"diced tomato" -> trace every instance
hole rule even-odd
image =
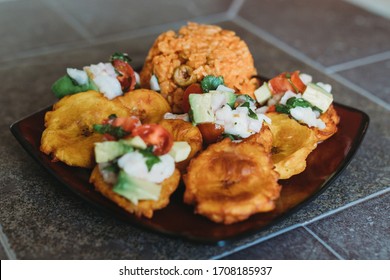
[[[284,72],[273,78],[269,81],[270,88],[273,94],[279,94],[284,93],[289,90],[294,92],[297,93],[302,93],[306,88],[305,84],[302,81],[299,76],[299,71],[294,71],[293,73],[285,72]]]
[[[295,92],[294,88],[287,78],[286,75],[287,75],[288,77],[289,73],[285,72],[273,78],[269,81],[270,88],[273,94],[277,94],[284,93],[289,90]]]
[[[116,59],[112,61],[112,63],[113,67],[118,71],[120,75],[117,78],[121,85],[123,92],[126,92],[134,90],[136,84],[136,80],[134,71],[132,67],[125,61],[120,59]]]
[[[205,145],[209,145],[213,143],[215,143],[222,138],[222,135],[224,131],[224,127],[218,124],[212,123],[201,123],[197,125],[202,135],[203,141]]]
[[[115,137],[107,133],[103,135],[104,139],[107,141],[113,141],[117,140]]]
[[[306,87],[306,86],[302,81],[299,76],[299,71],[294,71],[291,76],[291,81],[294,85],[295,86],[299,93],[303,93],[305,91]]]
[[[267,112],[267,113],[271,112],[275,112],[276,110],[276,106],[274,105],[272,105],[268,107]]]
[[[156,124],[147,124],[136,127],[132,131],[131,137],[137,136],[141,137],[148,146],[154,146],[153,151],[155,155],[162,155],[168,153],[172,147],[173,143],[173,137],[163,126]]]
[[[140,121],[137,117],[133,116],[129,116],[131,117],[118,117],[113,120],[112,125],[116,127],[122,127],[122,129],[128,132],[130,132],[137,127],[141,126],[141,122]]]
[[[184,113],[188,113],[190,109],[189,99],[189,95],[192,94],[199,94],[203,93],[201,86],[197,83],[191,84],[193,85],[188,86],[184,92],[182,102],[182,108]]]

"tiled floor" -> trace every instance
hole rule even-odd
[[[35,259],[303,259],[390,259],[390,217],[389,212],[390,168],[390,154],[388,150],[390,142],[390,86],[388,77],[390,73],[390,20],[344,1],[276,0],[161,1],[87,0],[15,0],[0,2],[0,93],[1,110],[0,115],[0,191],[0,258]],[[325,192],[295,214],[266,230],[222,247],[198,244],[166,237],[134,227],[130,224],[122,222],[84,202],[53,179],[26,154],[9,131],[9,124],[55,102],[49,88],[68,66],[78,67],[105,60],[115,51],[122,50],[130,53],[135,66],[141,66],[149,47],[160,32],[184,25],[188,20],[216,24],[235,31],[247,42],[259,71],[263,76],[272,76],[282,71],[299,69],[313,75],[316,79],[332,84],[337,102],[362,110],[370,116],[370,125],[364,142],[346,170]]]

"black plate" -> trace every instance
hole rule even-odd
[[[84,199],[110,212],[116,217],[154,231],[172,236],[213,244],[224,245],[228,241],[260,231],[290,214],[311,200],[327,188],[348,164],[359,146],[368,128],[369,118],[365,113],[353,108],[335,103],[334,105],[341,119],[338,132],[329,139],[319,145],[309,156],[307,160],[307,168],[303,173],[296,175],[289,179],[280,181],[283,188],[275,210],[271,212],[257,214],[244,221],[230,225],[217,224],[199,215],[194,214],[193,207],[184,204],[182,200],[184,189],[182,184],[171,198],[170,204],[164,209],[156,211],[152,219],[139,218],[127,212],[94,190],[93,186],[89,182],[90,170],[81,168],[70,167],[60,162],[52,162],[50,157],[39,151],[41,135],[44,129],[44,115],[51,107],[47,108],[29,116],[13,124],[10,129],[14,135],[27,152],[62,183]]]

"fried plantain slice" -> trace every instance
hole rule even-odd
[[[324,129],[312,128],[319,142],[321,142],[329,138],[333,135],[338,131],[338,127],[337,127],[340,121],[340,118],[337,113],[333,105],[334,104],[331,104],[327,111],[320,116],[320,119],[324,122],[326,126]]]
[[[261,132],[256,133],[252,135],[247,138],[243,139],[243,142],[251,142],[256,143],[261,145],[265,148],[266,152],[270,153],[272,149],[272,145],[273,139],[272,133],[268,125],[264,123],[260,131]]]
[[[198,128],[190,123],[182,120],[176,119],[166,119],[158,123],[166,129],[173,135],[174,141],[184,141],[188,143],[191,147],[191,151],[187,159],[181,162],[176,163],[176,167],[183,173],[185,172],[188,165],[191,159],[201,151],[202,147],[203,140],[202,139],[202,135]]]
[[[109,199],[127,211],[134,214],[139,217],[144,216],[148,218],[152,218],[154,211],[163,208],[169,204],[171,194],[176,190],[179,184],[180,178],[180,173],[176,168],[173,174],[162,182],[162,187],[159,199],[157,201],[151,200],[143,200],[138,202],[138,206],[134,204],[127,199],[120,195],[112,191],[112,185],[105,182],[99,170],[97,165],[93,170],[90,177],[90,183],[94,184],[96,190]]]
[[[130,115],[136,116],[140,119],[142,123],[156,123],[163,119],[164,114],[171,111],[170,105],[168,103],[160,94],[152,90],[146,89],[138,89],[126,93],[122,96],[119,96],[115,101],[119,102],[129,110]]]
[[[317,139],[313,130],[299,123],[285,114],[274,113],[270,113],[266,115],[271,118],[272,122],[269,126],[273,136],[272,159],[275,165],[275,169],[280,175],[280,179],[286,179],[304,171],[306,167],[306,157],[317,147]]]
[[[215,222],[229,224],[244,220],[254,213],[272,211],[275,206],[275,201],[280,195],[281,186],[277,183],[278,177],[277,172],[273,170],[273,164],[271,160],[270,154],[266,152],[263,146],[253,142],[247,142],[235,143],[227,138],[219,142],[211,145],[197,157],[192,160],[188,168],[188,173],[183,176],[185,185],[184,202],[188,204],[194,204],[196,213],[203,215]]]
[[[53,106],[53,110],[46,113],[45,118],[45,129],[42,135],[40,150],[44,153],[52,156],[54,161],[61,161],[71,166],[92,168],[94,164],[94,155],[93,153],[94,143],[102,141],[102,135],[94,132],[93,127],[94,124],[100,123],[110,115],[115,114],[119,117],[129,115],[128,110],[119,103],[113,102],[104,97],[102,94],[95,91],[88,91],[82,93],[66,96]]]

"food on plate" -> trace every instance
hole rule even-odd
[[[163,126],[156,124],[143,124],[135,117],[122,118],[110,115],[102,124],[95,124],[95,130],[105,135],[106,141],[95,143],[94,151],[97,165],[91,174],[90,182],[94,184],[95,189],[127,211],[138,216],[152,217],[154,211],[162,208],[168,205],[170,196],[177,188],[180,180],[180,172],[175,167],[175,163],[186,159],[191,151],[188,142],[174,142],[173,137]]]
[[[163,119],[165,114],[171,111],[170,107],[166,100],[158,93],[152,90],[146,89],[135,89],[137,90],[130,91],[121,96],[117,97],[117,99],[122,105],[128,109],[130,115],[136,116],[140,119],[142,123],[156,123]]]
[[[219,141],[227,137],[233,140],[242,140],[260,132],[264,124],[270,121],[266,115],[257,111],[256,105],[256,101],[248,95],[244,94],[236,94],[233,89],[229,88],[223,84],[223,79],[219,80],[214,76],[207,76],[202,80],[201,85],[206,78],[208,80],[208,92],[204,93],[192,93],[188,95],[189,109],[189,119],[198,127],[202,134],[205,146]]]
[[[52,111],[47,112],[45,116],[45,129],[42,135],[40,150],[44,153],[51,156],[54,161],[61,161],[68,165],[87,168],[92,168],[94,164],[93,147],[94,143],[102,141],[102,135],[94,132],[93,125],[102,122],[108,115],[115,114],[121,117],[129,115],[127,109],[117,102],[109,100],[100,93],[93,91],[84,92],[66,96],[53,105]]]
[[[286,114],[298,121],[300,123],[307,126],[314,131],[319,142],[323,141],[327,139],[337,132],[337,126],[339,122],[339,117],[333,106],[333,96],[331,92],[331,86],[320,82],[316,83],[312,83],[312,77],[306,74],[302,74],[298,71],[292,72],[284,72],[268,81],[263,83],[263,85],[256,90],[254,94],[258,103],[264,105],[262,109],[267,112],[275,111],[279,113]]]
[[[218,26],[193,23],[189,23],[181,28],[177,33],[170,31],[163,33],[156,39],[147,56],[142,71],[140,72],[141,86],[145,88],[149,88],[160,91],[163,97],[167,99],[174,113],[183,113],[182,100],[185,89],[192,84],[200,81],[208,75],[222,76],[226,85],[232,88],[237,92],[252,95],[257,85],[257,79],[252,77],[257,74],[254,64],[253,58],[245,42],[240,39],[233,31],[225,30]]]
[[[321,114],[320,119],[325,123],[326,127],[322,129],[318,128],[313,128],[314,131],[317,138],[320,142],[325,140],[327,139],[336,133],[338,129],[338,125],[340,121],[340,118],[332,104],[325,113]]]
[[[281,186],[277,183],[278,179],[278,173],[273,170],[274,166],[269,153],[266,152],[263,146],[256,143],[247,142],[235,143],[228,138],[211,145],[205,150],[192,160],[188,168],[188,173],[183,176],[185,185],[184,202],[195,206],[195,212],[205,216],[211,220],[218,223],[230,224],[244,220],[253,214],[261,212],[265,212],[273,210],[275,206],[275,201],[280,195]]]
[[[59,79],[53,84],[52,89],[53,92],[57,98],[61,98],[65,96],[90,90],[94,90],[100,92],[105,95],[108,99],[112,99],[134,89],[136,85],[136,75],[138,75],[133,69],[130,64],[131,60],[126,53],[121,53],[115,52],[110,58],[110,62],[94,64],[89,66],[85,66],[82,70],[73,68],[67,68],[67,74]]]
[[[109,63],[100,63],[83,67],[83,70],[68,68],[67,75],[56,81],[52,88],[54,94],[61,99],[53,106],[53,110],[47,113],[45,119],[46,129],[42,135],[41,150],[45,153],[53,156],[53,160],[59,160],[69,165],[90,168],[94,166],[93,143],[102,141],[102,135],[94,133],[92,125],[100,122],[110,114],[114,114],[121,117],[128,116],[136,116],[144,123],[155,123],[161,120],[165,113],[172,111],[169,104],[159,93],[146,89],[139,89],[135,90],[137,74],[130,65],[130,59],[126,53],[114,53],[111,57]],[[89,88],[97,89],[84,92],[77,92]]]
[[[176,163],[176,167],[183,173],[185,172],[188,165],[191,159],[199,153],[202,149],[203,142],[201,133],[198,128],[190,123],[180,119],[164,119],[159,124],[165,128],[173,137],[174,141],[183,141],[188,143],[191,150],[186,160],[182,161]]]
[[[166,207],[180,182],[184,183],[184,203],[194,206],[195,212],[217,223],[230,224],[242,221],[257,213],[272,211],[275,207],[281,191],[280,179],[287,179],[305,170],[307,157],[318,145],[336,133],[340,119],[333,105],[332,89],[330,85],[318,82],[314,84],[312,76],[298,72],[284,72],[259,85],[253,59],[247,45],[232,31],[225,30],[218,26],[189,23],[177,32],[167,31],[158,37],[149,51],[140,75],[133,70],[129,56],[124,53],[114,53],[107,63],[92,64],[81,69],[67,68],[67,74],[54,83],[52,90],[59,100],[45,116],[45,128],[41,141],[41,151],[68,165],[92,169],[90,180],[97,191],[127,211],[139,217],[152,218],[155,211]]]
[[[169,204],[169,200],[171,195],[176,189],[179,183],[180,178],[180,174],[178,170],[175,170],[173,174],[162,182],[159,188],[158,195],[156,195],[156,199],[150,199],[150,198],[142,200],[135,204],[128,199],[114,191],[113,190],[113,185],[105,181],[97,165],[93,170],[90,178],[90,182],[94,185],[96,190],[106,197],[114,202],[119,206],[125,209],[125,210],[138,216],[144,216],[148,218],[152,218],[154,211],[163,208]],[[145,189],[147,188],[147,184],[145,184],[136,180],[137,187],[142,184]],[[125,174],[122,176],[126,176]],[[126,189],[127,187],[123,187]]]
[[[296,121],[285,114],[279,114],[274,112],[267,115],[271,118],[271,123],[269,126],[273,137],[272,146],[272,160],[275,166],[275,170],[279,173],[281,179],[287,179],[294,175],[298,174],[304,171],[306,167],[306,158],[317,146],[318,139],[316,137],[314,131],[300,124]]]
[[[271,126],[269,124],[265,124],[258,133],[253,134],[247,138],[241,140],[244,142],[249,142],[256,143],[262,145],[265,149],[265,151],[269,153],[272,152],[274,135],[273,136],[269,126]],[[270,118],[270,122],[272,121]]]

